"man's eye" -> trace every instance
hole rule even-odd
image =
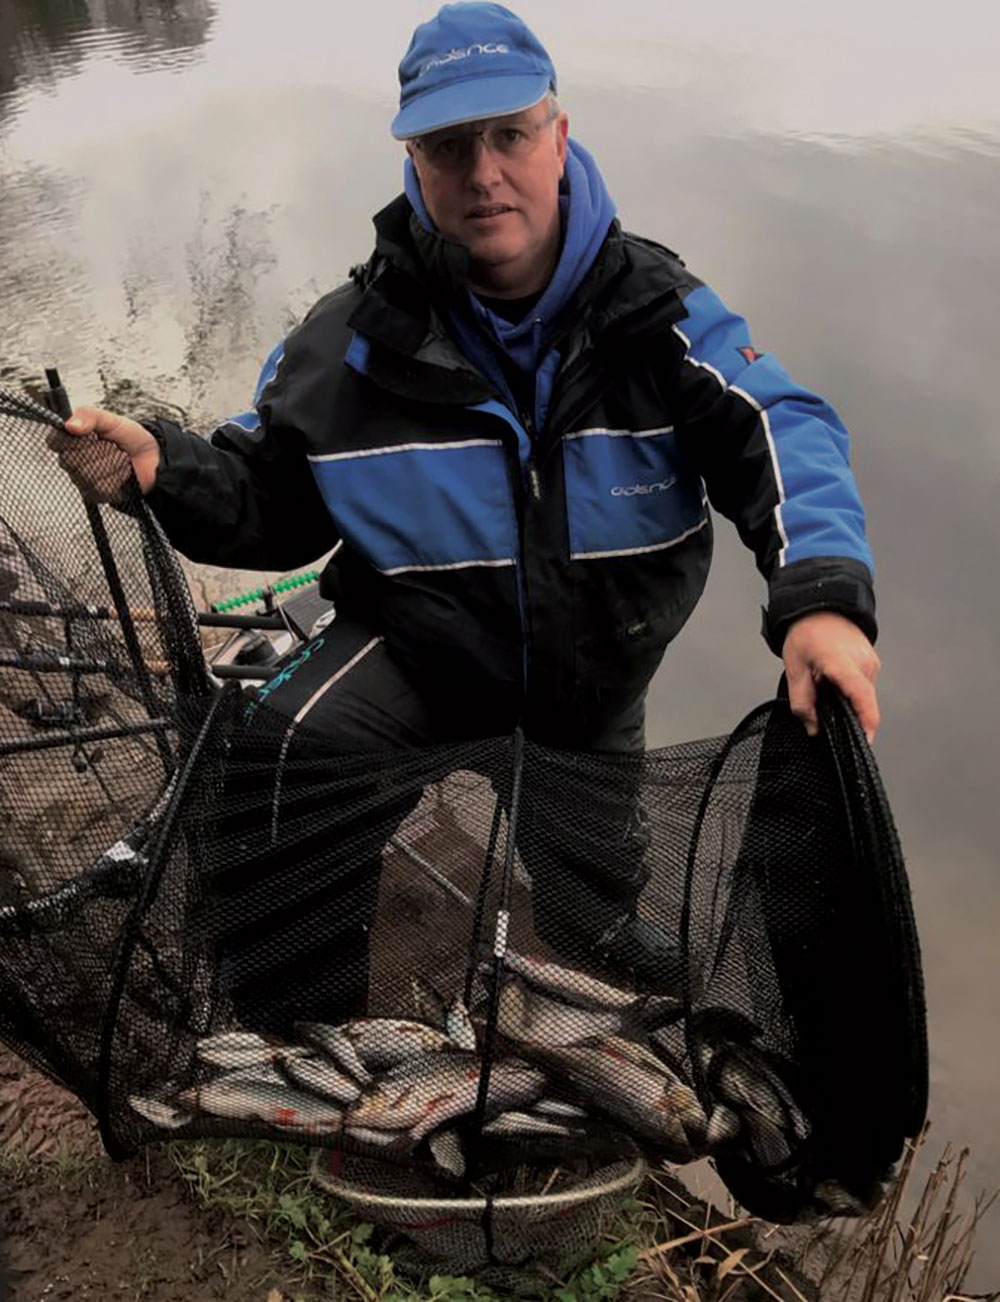
[[[502,135],[503,144],[510,145],[515,144],[524,138],[525,133],[517,128],[511,127],[503,130]]]
[[[444,158],[453,157],[460,151],[462,144],[461,137],[449,137],[438,142],[434,147],[434,151],[437,156]]]

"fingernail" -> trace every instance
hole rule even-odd
[[[66,421],[66,427],[72,429],[81,429],[83,424],[82,420],[74,417]]]

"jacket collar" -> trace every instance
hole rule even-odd
[[[465,249],[422,227],[405,195],[400,195],[375,215],[376,242],[374,254],[355,277],[363,293],[347,324],[381,347],[371,351],[368,374],[386,387],[409,396],[427,397],[428,368],[432,368],[434,385],[445,384],[435,395],[441,401],[481,401],[493,394],[492,388],[460,352],[444,325],[448,311],[467,301],[465,289],[469,258]],[[558,323],[551,344],[564,350],[564,369],[606,339],[616,354],[637,331],[645,332],[655,320],[676,321],[685,315],[679,296],[676,272],[665,258],[652,256],[643,242],[624,234],[615,220],[593,264]],[[380,354],[383,348],[398,357],[396,366]],[[398,368],[399,355],[410,360],[406,368]]]

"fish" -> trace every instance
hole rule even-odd
[[[714,1058],[711,1067],[715,1091],[723,1101],[743,1114],[755,1114],[780,1130],[790,1132],[796,1138],[805,1138],[809,1132],[809,1122],[771,1070],[763,1066],[756,1070],[743,1057],[738,1058],[723,1051],[724,1057],[718,1069]]]
[[[446,1029],[447,1007],[445,1000],[433,986],[419,977],[413,977],[412,982],[414,1005],[418,1019],[438,1029]]]
[[[586,1119],[588,1115],[585,1110],[577,1106],[558,1099],[548,1098],[542,1098],[533,1105],[533,1111],[544,1116],[557,1117],[568,1119]]]
[[[393,1148],[398,1151],[405,1152],[412,1146],[408,1135],[404,1132],[399,1132],[384,1130],[374,1130],[348,1124],[344,1130],[344,1136],[361,1144],[387,1149]]]
[[[453,1129],[448,1128],[436,1131],[429,1136],[428,1145],[437,1166],[447,1174],[459,1179],[465,1174],[466,1162],[459,1134]]]
[[[492,1064],[486,1098],[486,1113],[507,1109],[530,1106],[541,1094],[545,1085],[545,1075],[527,1063],[516,1059],[502,1059]],[[454,1119],[474,1110],[478,1101],[479,1081],[478,1077],[474,1080],[466,1080],[450,1100],[443,1100],[429,1108],[423,1119],[411,1129],[412,1138],[418,1140],[445,1121]]]
[[[192,1121],[192,1114],[164,1101],[132,1095],[128,1099],[129,1105],[140,1115],[162,1129],[178,1129]]]
[[[740,1134],[741,1124],[739,1115],[724,1104],[716,1104],[709,1118],[706,1133],[706,1143],[708,1148],[714,1151],[734,1141]]]
[[[400,1065],[367,1088],[349,1110],[348,1121],[350,1125],[374,1129],[407,1130],[421,1121],[433,1108],[452,1096],[470,1081],[478,1083],[481,1065],[475,1055],[457,1051],[452,1054],[438,1054],[424,1055]]]
[[[795,1142],[783,1126],[774,1123],[770,1118],[748,1108],[741,1116],[742,1130],[746,1143],[746,1148],[753,1154],[756,1164],[761,1168],[775,1167],[785,1163],[795,1147]]]
[[[288,1046],[268,1040],[253,1032],[225,1032],[199,1041],[195,1051],[201,1061],[214,1066],[236,1069],[272,1062],[279,1051],[302,1055],[309,1051],[298,1046]]]
[[[442,1050],[455,1047],[446,1033],[424,1023],[390,1018],[357,1018],[347,1023],[341,1028],[353,1046],[364,1067],[370,1071],[375,1072],[394,1067],[417,1053]]]
[[[445,1027],[447,1036],[460,1048],[464,1050],[474,1051],[478,1048],[475,1030],[471,1018],[464,1002],[457,996],[448,1007],[446,1012]]]
[[[658,1057],[675,1073],[681,1074],[680,1070],[687,1057],[687,1043],[684,1025],[680,1021],[668,1025],[660,1026],[648,1032],[648,1040]]]
[[[213,1034],[198,1041],[198,1052],[207,1051],[223,1053],[229,1051],[237,1052],[248,1049],[253,1049],[269,1043],[261,1035],[256,1032],[240,1030],[231,1030]]]
[[[655,1030],[677,1024],[684,1015],[685,1009],[684,1001],[680,998],[669,995],[651,995],[643,998],[629,1011],[636,1023],[648,1031]]]
[[[324,1060],[304,1059],[293,1056],[284,1057],[280,1052],[277,1058],[277,1069],[287,1081],[308,1093],[346,1105],[353,1103],[360,1095],[362,1086]]]
[[[520,977],[508,975],[500,993],[498,1026],[503,1035],[516,1042],[526,1045],[536,1044],[553,1046],[570,1045],[594,1036],[614,1035],[621,1029],[622,1015],[617,1011],[586,1010],[549,997],[530,987]]]
[[[528,1138],[534,1136],[547,1136],[570,1137],[580,1134],[580,1128],[522,1111],[508,1111],[501,1113],[483,1127],[483,1134],[499,1138]]]
[[[287,1086],[279,1087],[250,1080],[230,1081],[223,1077],[204,1085],[193,1087],[179,1096],[178,1102],[193,1109],[213,1115],[234,1120],[258,1121],[278,1128],[310,1135],[338,1134],[343,1125],[343,1111],[325,1101]]]
[[[538,1057],[547,1063],[551,1072],[567,1079],[602,1112],[625,1125],[638,1135],[660,1146],[676,1161],[690,1161],[696,1155],[697,1137],[704,1134],[706,1119],[693,1090],[649,1054],[657,1065],[654,1071],[631,1043],[613,1036],[601,1041],[536,1051]]]
[[[338,1065],[363,1086],[372,1083],[373,1077],[362,1062],[354,1046],[342,1028],[314,1022],[297,1022],[293,1028],[296,1034],[310,1047],[317,1050]]]
[[[474,1054],[457,1051],[448,1055],[427,1055],[417,1064],[404,1064],[364,1092],[347,1116],[351,1125],[375,1129],[408,1130],[413,1140],[418,1141],[442,1124],[474,1110],[477,1103],[480,1085],[481,1064]],[[489,1111],[528,1106],[541,1096],[545,1082],[544,1075],[529,1064],[516,1059],[501,1059],[492,1064],[486,1103]]]
[[[578,1007],[598,1011],[613,1009],[623,1011],[636,1003],[638,997],[635,992],[620,989],[582,972],[561,966],[537,956],[526,956],[509,949],[504,956],[505,965],[535,988]]]

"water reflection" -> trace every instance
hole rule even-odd
[[[4,0],[0,5],[0,124],[10,110],[14,92],[35,84],[52,87],[59,78],[68,75],[84,60],[95,42],[138,69],[162,63],[166,55],[171,63],[182,63],[193,56],[206,40],[215,11],[214,0],[145,0],[140,5],[132,0]]]

